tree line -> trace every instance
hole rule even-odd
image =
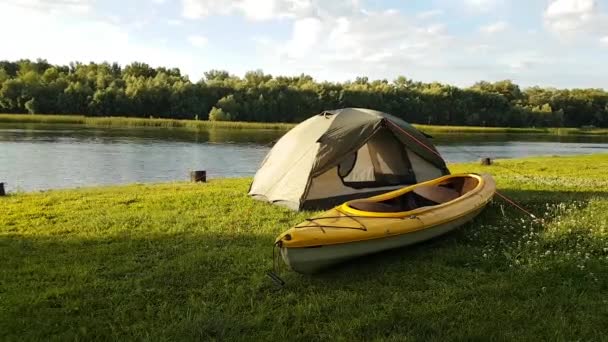
[[[208,70],[198,82],[192,82],[176,68],[153,67],[137,62],[122,67],[116,63],[71,63],[67,65],[55,65],[39,60],[0,61],[0,112],[12,113],[61,114],[82,114],[90,116],[108,116],[157,117],[183,119],[253,121],[266,122],[299,122],[322,110],[346,107],[364,107],[392,113],[410,122],[423,124],[528,127],[608,127],[608,92],[602,89],[562,89],[534,87],[523,89],[509,80],[492,83],[481,81],[468,88],[462,88],[435,82],[431,83],[415,82],[401,75],[392,81],[384,80],[370,80],[366,77],[358,77],[353,81],[340,83],[315,81],[311,76],[272,76],[259,70],[247,72],[242,78],[221,70]]]

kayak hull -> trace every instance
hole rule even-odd
[[[299,248],[281,248],[281,256],[285,263],[293,270],[299,273],[308,274],[316,273],[333,265],[345,262],[351,259],[388,250],[404,247],[432,239],[445,234],[472,220],[481,212],[483,208],[477,210],[453,220],[439,225],[408,233],[382,238],[338,244]]]

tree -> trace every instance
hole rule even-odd
[[[23,90],[24,86],[22,81],[18,79],[10,79],[5,81],[0,89],[0,104],[4,111],[8,112],[19,113],[24,113],[24,108],[23,106],[25,102],[23,98]]]
[[[272,75],[268,75],[264,74],[262,70],[257,70],[255,71],[250,71],[245,74],[244,78],[248,85],[258,86],[263,84],[267,82],[272,79]]]
[[[156,76],[157,71],[149,66],[149,65],[145,63],[133,62],[125,67],[123,71],[123,75],[126,76],[143,77],[148,78]]]
[[[238,115],[240,107],[238,103],[236,101],[234,95],[229,95],[227,96],[222,98],[217,102],[216,107],[220,109],[224,112],[225,112],[228,117],[232,117],[233,118],[238,117]]]
[[[215,80],[216,81],[223,81],[229,78],[230,74],[226,71],[222,70],[214,70],[216,69],[205,72],[204,73],[204,80],[209,81]]]
[[[371,80],[364,76],[358,77],[352,82],[317,82],[311,75],[285,76],[272,76],[260,70],[248,71],[242,79],[223,70],[208,70],[202,79],[194,84],[176,68],[152,67],[145,63],[131,63],[123,68],[116,63],[85,63],[74,62],[67,65],[52,65],[44,60],[0,61],[0,111],[15,113],[73,114],[181,118],[209,117],[215,120],[229,120],[298,122],[324,110],[343,107],[360,107],[376,109],[394,114],[412,123],[426,123],[451,125],[510,126],[585,126],[608,127],[608,92],[602,89],[560,89],[533,87],[522,90],[510,80],[491,82],[481,81],[469,88],[460,88],[436,82],[430,83],[416,82],[400,75],[392,83],[384,79]]]

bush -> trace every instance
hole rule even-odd
[[[213,107],[209,113],[209,120],[212,121],[231,121],[231,117],[230,113],[224,112],[221,108]]]

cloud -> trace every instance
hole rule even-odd
[[[465,6],[471,10],[482,12],[488,11],[493,9],[498,6],[501,2],[501,0],[464,0]]]
[[[393,77],[399,73],[394,70],[407,65],[427,66],[441,64],[442,55],[433,53],[448,47],[452,42],[446,26],[441,23],[423,24],[417,23],[415,18],[409,17],[396,10],[386,10],[384,11],[364,11],[346,16],[308,17],[294,20],[290,39],[286,42],[275,41],[271,44],[265,43],[262,50],[266,51],[266,60],[272,60],[274,65],[281,65],[299,72],[314,72],[318,75],[325,75],[329,78],[340,79],[351,78],[360,74],[374,75],[392,73]]]
[[[293,19],[290,37],[285,41],[275,38],[256,39],[256,54],[264,64],[258,66],[273,74],[290,74],[309,73],[321,79],[345,80],[364,75],[374,78],[394,79],[399,74],[416,80],[427,81],[436,80],[466,86],[483,79],[493,81],[504,79],[511,79],[525,86],[556,80],[549,85],[564,85],[569,76],[559,70],[570,70],[575,59],[558,53],[564,49],[559,41],[551,40],[545,31],[530,32],[511,25],[506,21],[490,22],[478,29],[481,34],[456,34],[449,24],[419,13],[411,15],[394,9],[374,11],[359,8],[347,15],[329,16],[315,16]],[[323,13],[323,4],[319,3],[315,13]],[[494,35],[501,33],[501,38],[498,42]]]
[[[262,20],[274,17],[280,15],[278,8],[278,1],[272,0],[260,0],[256,5],[255,1],[247,0],[226,0],[222,1],[206,0],[182,0],[182,13],[185,18],[192,19],[200,19],[215,14],[219,14],[223,15],[232,13],[239,10],[248,17]]]
[[[188,42],[193,46],[197,48],[199,48],[204,46],[207,44],[208,40],[206,37],[199,35],[191,35],[187,37]]]
[[[597,3],[595,0],[553,0],[546,8],[543,15],[545,24],[548,29],[563,38],[571,38],[581,34],[599,35],[608,33],[608,15],[601,12]]]
[[[608,35],[606,36],[605,36],[601,38],[600,39],[600,43],[604,45],[604,46],[608,46]]]
[[[208,15],[212,12],[210,9],[214,2],[210,0],[206,1],[202,0],[182,0],[182,14],[185,18],[192,19],[197,19]]]
[[[284,17],[289,17],[293,16],[293,9],[289,7],[289,2],[285,1],[267,0],[242,0],[240,1],[234,1],[233,7],[235,11],[240,11],[243,15],[249,19],[257,21],[261,21]]]
[[[183,25],[183,22],[180,20],[174,19],[170,19],[166,21],[168,25],[173,26],[179,26]]]
[[[349,15],[355,10],[359,8],[358,0],[339,0],[331,1],[309,0],[226,0],[222,1],[206,0],[182,0],[182,13],[185,18],[194,19],[199,19],[210,15],[217,14],[223,15],[228,14],[240,14],[253,21],[260,21],[285,18],[294,19],[310,17],[322,17],[330,15]]]
[[[141,43],[132,38],[127,25],[123,27],[110,21],[101,20],[89,12],[83,12],[77,5],[74,9],[74,1],[63,1],[47,1],[42,5],[38,3],[39,7],[23,6],[23,1],[16,5],[12,3],[0,3],[0,32],[10,32],[19,26],[19,34],[12,34],[3,35],[0,59],[15,60],[26,58],[32,59],[41,58],[47,59],[50,63],[65,64],[74,61],[85,62],[117,62],[123,65],[136,61],[142,61],[154,66],[178,66],[186,71],[196,70],[196,58],[175,49],[167,49],[160,39],[151,42]],[[28,25],[23,25],[24,21],[28,21]]]
[[[594,0],[556,0],[551,2],[547,8],[545,13],[546,17],[558,17],[574,15],[575,16],[587,16],[593,13],[596,9],[597,5]]]
[[[503,32],[507,29],[509,25],[505,22],[503,21],[499,21],[494,23],[480,27],[480,32],[484,33],[485,34],[493,34]]]
[[[93,4],[93,0],[9,0],[4,3],[4,7],[20,8],[26,10],[49,13],[63,13],[67,12],[81,14],[90,12]]]
[[[287,42],[286,46],[284,47],[285,53],[289,58],[296,58],[301,57],[316,46],[322,37],[321,36],[324,30],[323,23],[318,18],[312,17],[306,17],[308,18],[299,19],[294,22],[292,36],[291,40]]]
[[[425,11],[417,13],[416,16],[419,19],[423,20],[435,18],[444,14],[444,12],[443,10],[435,9],[433,10]]]
[[[435,23],[437,24],[433,24],[424,28],[422,28],[422,31],[432,35],[442,34],[446,32],[446,28],[445,24],[439,24]],[[420,32],[420,29],[417,30]]]
[[[529,70],[539,65],[544,64],[553,63],[552,58],[548,58],[541,53],[535,51],[519,52],[515,51],[515,52],[506,53],[504,56],[498,59],[498,64],[506,66],[515,72]]]

